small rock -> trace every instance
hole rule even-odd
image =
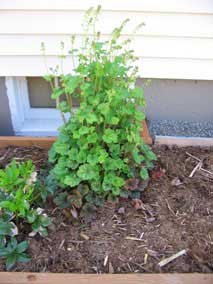
[[[171,181],[171,185],[174,186],[178,186],[182,184],[183,184],[183,181],[182,183],[178,177],[176,177]]]
[[[146,222],[149,223],[156,221],[155,220],[155,218],[153,217],[149,217],[151,218],[146,218]]]
[[[34,231],[30,232],[28,235],[29,237],[33,237],[38,233]]]
[[[85,233],[81,232],[80,235],[84,240],[89,240],[89,235],[88,237]]]
[[[118,210],[118,214],[125,214],[125,208],[124,207],[120,207]]]

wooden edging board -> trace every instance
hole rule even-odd
[[[208,147],[213,146],[213,138],[195,137],[186,137],[166,136],[162,136],[159,135],[155,136],[155,144],[158,145],[175,145],[180,147],[193,146]]]
[[[0,272],[0,284],[101,284],[164,284],[213,284],[213,274],[200,274],[196,273],[184,274],[145,274],[103,274],[99,275],[95,274],[80,274],[46,273],[36,273],[14,272]]]
[[[26,136],[22,137],[16,136],[0,136],[0,148],[3,148],[9,146],[13,146],[28,147],[35,146],[47,149],[49,149],[56,139],[55,137],[31,137]]]
[[[37,146],[43,148],[49,149],[53,143],[56,139],[56,137],[30,137],[26,136],[22,137],[16,136],[0,136],[0,148],[2,148],[8,146],[23,146],[21,147]],[[143,122],[142,127],[141,135],[146,143],[148,144],[152,144],[152,139],[149,133],[149,131],[146,122]]]

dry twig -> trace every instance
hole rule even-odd
[[[170,212],[176,217],[177,217],[175,213],[172,209],[167,199],[165,199],[167,206]]]
[[[63,246],[65,242],[65,239],[63,239],[59,246],[58,250],[59,248],[59,250],[62,249]]]
[[[213,175],[213,172],[207,170],[201,167],[200,170],[212,175]]]
[[[162,267],[164,266],[175,259],[181,256],[186,254],[187,252],[187,250],[185,249],[183,250],[182,250],[175,254],[165,259],[164,259],[157,264],[161,267]]]
[[[200,161],[194,168],[190,174],[189,177],[192,178],[196,171],[201,169],[202,165],[202,162]]]
[[[187,152],[185,153],[192,158],[193,158],[199,162],[201,162],[201,160],[195,156]]]
[[[196,160],[199,162],[195,168],[194,168],[189,177],[192,177],[197,169],[205,172],[209,174],[213,175],[213,172],[207,170],[203,168],[202,169],[202,164],[203,164],[201,159],[200,159],[193,155],[187,152],[186,153],[187,155]],[[198,166],[200,163],[200,167]]]
[[[137,241],[145,241],[143,239],[129,236],[128,236],[124,239],[128,240]]]

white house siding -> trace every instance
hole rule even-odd
[[[60,42],[64,41],[67,47],[70,34],[76,34],[80,37],[82,33],[81,23],[84,12],[90,7],[101,4],[102,8],[99,30],[107,37],[114,27],[119,25],[121,21],[127,18],[131,20],[124,32],[124,37],[130,36],[133,28],[140,22],[146,22],[144,26],[135,38],[134,48],[139,58],[140,78],[182,79],[213,80],[213,0],[113,0],[92,1],[84,0],[0,0],[0,76],[43,76],[46,72],[43,57],[40,50],[40,43],[45,41],[48,67],[54,67],[58,62],[57,56],[60,52]],[[65,72],[71,69],[71,60],[67,59],[65,63]]]

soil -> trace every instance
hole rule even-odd
[[[133,201],[121,200],[119,204],[106,203],[104,207],[98,210],[96,214],[83,219],[74,221],[66,218],[63,212],[57,208],[54,208],[51,202],[47,203],[46,211],[52,218],[52,224],[49,228],[49,236],[45,239],[38,236],[30,239],[29,253],[32,257],[32,261],[26,264],[18,264],[12,271],[45,272],[104,273],[159,272],[213,272],[213,173],[213,148],[206,149],[189,147],[181,148],[162,146],[152,148],[159,157],[152,172],[148,186],[142,194],[141,199]],[[0,150],[0,167],[4,167],[14,157],[18,160],[32,159],[38,170],[47,167],[47,151],[34,147],[28,148],[8,147]],[[161,268],[158,264],[162,259],[169,257],[184,249],[188,250],[186,254],[177,258]],[[188,177],[199,161],[189,156],[187,152],[200,159],[203,163],[202,168],[210,172],[197,169],[192,178]],[[0,272],[5,270],[4,262],[0,259]]]

